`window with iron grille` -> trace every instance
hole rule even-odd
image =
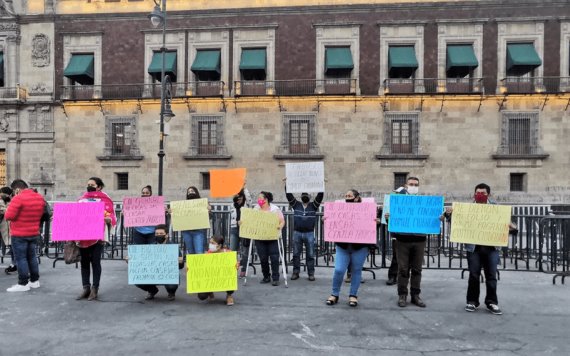
[[[138,160],[143,159],[138,146],[137,123],[136,117],[107,117],[105,127],[105,146],[103,156],[98,156],[98,158],[102,160],[125,159],[129,160],[134,159]]]
[[[513,192],[521,192],[526,191],[525,182],[525,178],[526,174],[524,173],[511,173],[510,176],[510,191]]]
[[[320,155],[320,151],[317,145],[316,130],[316,114],[285,114],[283,117],[283,123],[282,142],[279,151],[279,155]]]
[[[225,148],[224,135],[224,117],[221,115],[193,115],[191,118],[191,136],[189,153],[186,157],[188,158],[202,156],[228,158],[226,146]]]
[[[522,156],[527,155],[539,155],[544,153],[538,143],[539,139],[539,114],[536,112],[504,112],[502,117],[501,138],[501,144],[498,149],[498,155]]]
[[[115,173],[116,175],[116,190],[128,190],[129,188],[129,177],[128,173]]]
[[[201,182],[202,190],[210,190],[210,173],[208,172],[201,172]]]
[[[408,173],[406,172],[395,172],[394,175],[394,190],[405,185],[407,181]]]
[[[401,113],[391,112],[387,112],[384,116],[385,121],[384,142],[382,149],[382,155],[417,155],[419,150],[419,113],[415,112],[407,112]]]

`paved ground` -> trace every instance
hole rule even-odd
[[[184,281],[175,302],[168,302],[163,288],[154,301],[144,302],[145,292],[127,284],[127,265],[120,261],[104,261],[99,302],[74,301],[81,287],[79,270],[59,262],[54,270],[44,257],[41,266],[41,288],[25,293],[6,293],[5,289],[16,282],[15,275],[0,275],[0,355],[117,355],[121,354],[152,355],[318,355],[322,354],[345,355],[524,355],[546,354],[561,355],[570,353],[570,285],[552,285],[550,276],[539,273],[517,272],[502,272],[498,292],[504,315],[496,316],[482,309],[470,314],[463,310],[467,281],[461,280],[459,271],[424,271],[423,296],[428,306],[425,310],[412,306],[400,309],[396,304],[396,289],[385,285],[386,270],[379,271],[375,281],[368,272],[359,293],[360,305],[355,309],[347,305],[347,285],[343,286],[340,303],[332,308],[323,303],[330,292],[332,269],[317,268],[317,282],[308,282],[305,277],[296,281],[290,281],[289,288],[258,284],[259,276],[254,276],[236,292],[236,306],[226,307],[221,292],[215,302],[201,302],[193,295],[186,295]]]

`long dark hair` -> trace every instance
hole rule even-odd
[[[141,190],[141,194],[143,190],[146,189],[149,191],[151,196],[152,196],[152,187],[149,185],[144,186]]]
[[[273,194],[270,192],[265,191],[261,191],[260,194],[264,196],[267,200],[269,204],[270,203],[273,201]]]
[[[189,186],[187,189],[186,194],[188,194],[188,192],[190,189],[194,190],[194,191],[196,194],[198,199],[201,198],[200,195],[199,190],[194,186]]]

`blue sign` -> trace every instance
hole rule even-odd
[[[390,195],[390,215],[388,227],[389,232],[395,233],[412,234],[440,234],[440,217],[443,212],[444,204],[444,198],[441,196],[427,196],[405,195]]]
[[[169,285],[179,285],[178,250],[178,244],[154,244],[152,245],[128,245],[128,284],[132,285],[136,284]]]

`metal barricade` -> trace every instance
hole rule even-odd
[[[570,215],[558,215],[542,217],[539,222],[539,232],[540,236],[539,245],[539,269],[544,272],[554,274],[553,279],[555,285],[557,277],[561,277],[562,284],[564,284],[565,277],[570,275]]]

